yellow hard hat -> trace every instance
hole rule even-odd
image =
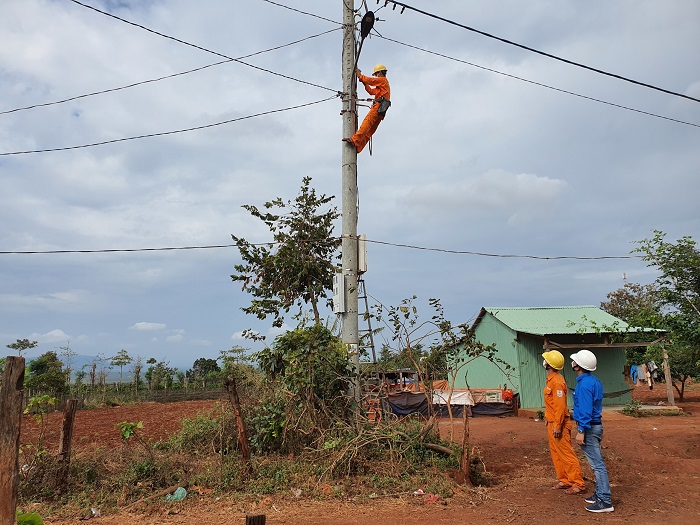
[[[377,72],[384,71],[386,72],[387,70],[386,66],[383,64],[377,64],[374,68],[373,74],[374,73],[376,74]]]
[[[547,364],[553,368],[557,370],[563,369],[565,362],[565,358],[560,352],[555,350],[545,352],[541,354]]]

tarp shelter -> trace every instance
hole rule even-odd
[[[567,361],[563,371],[569,390],[569,406],[572,406],[571,391],[576,387],[575,373],[569,366],[569,356],[579,349],[587,348],[597,356],[598,366],[595,374],[602,382],[606,395],[603,401],[605,405],[623,404],[631,399],[629,384],[625,382],[624,369],[626,363],[625,346],[646,346],[652,343],[612,343],[611,338],[612,334],[628,332],[652,332],[655,338],[659,331],[631,327],[621,320],[594,306],[561,306],[557,307],[483,307],[473,325],[476,339],[485,345],[492,345],[496,348],[498,357],[511,366],[509,374],[485,358],[473,360],[463,372],[458,372],[454,388],[491,388],[506,384],[519,394],[521,408],[541,408],[543,404],[542,391],[547,374],[542,364],[542,352],[549,349],[558,349]]]
[[[467,390],[461,390],[453,391],[450,397],[446,380],[441,382],[435,382],[432,394],[433,413],[444,418],[450,414],[447,408],[448,397],[453,417],[461,417],[466,408],[468,415],[517,415],[519,404],[519,397],[516,393],[508,402],[504,402],[500,396],[496,401],[488,400],[485,394],[493,389],[480,389],[474,392]],[[384,399],[383,410],[399,416],[406,416],[417,414],[424,416],[430,415],[429,397],[425,392],[404,391],[390,394]]]

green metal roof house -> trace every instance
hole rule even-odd
[[[587,348],[596,355],[598,362],[597,369],[594,373],[602,382],[606,395],[603,401],[604,405],[623,404],[631,399],[629,384],[625,382],[624,369],[626,363],[625,346],[646,346],[650,343],[610,343],[610,335],[618,332],[647,330],[631,328],[623,321],[594,306],[562,306],[558,307],[483,307],[473,325],[476,339],[485,345],[493,345],[497,350],[497,356],[512,367],[509,378],[497,365],[482,357],[469,364],[467,374],[458,373],[454,388],[499,388],[506,384],[520,395],[521,408],[540,408],[544,405],[542,392],[546,377],[541,355],[546,350],[557,349],[565,356],[566,364],[562,372],[569,387],[569,406],[572,406],[571,392],[576,385],[575,374],[571,368],[569,356],[579,349]]]

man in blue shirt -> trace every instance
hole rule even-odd
[[[601,443],[603,434],[602,413],[603,388],[599,379],[590,373],[597,369],[597,360],[594,354],[588,350],[582,350],[570,356],[572,360],[571,366],[577,374],[577,384],[573,394],[574,405],[573,418],[577,423],[578,432],[576,439],[595,474],[596,482],[595,493],[584,500],[591,505],[585,507],[587,511],[598,513],[614,511],[611,494],[608,473],[601,453]]]

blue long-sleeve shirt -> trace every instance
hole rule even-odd
[[[577,385],[573,393],[574,408],[573,415],[573,419],[577,422],[578,432],[584,432],[590,428],[591,421],[600,422],[602,417],[602,410],[603,388],[602,384],[598,378],[590,373],[587,372],[576,377]]]

